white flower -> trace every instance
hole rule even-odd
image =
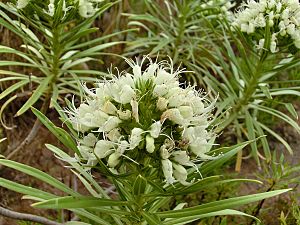
[[[192,118],[194,114],[193,109],[191,106],[181,106],[179,107],[178,108],[180,113],[184,119],[188,119]]]
[[[249,34],[256,33],[256,35],[251,36],[255,43],[266,38],[265,36],[266,22],[267,20],[270,29],[271,35],[270,45],[265,47],[272,53],[278,52],[281,49],[277,46],[283,46],[289,44],[289,38],[293,41],[295,46],[298,48],[297,45],[299,37],[295,37],[295,32],[300,31],[300,6],[299,1],[295,0],[259,0],[257,1],[251,0],[241,6],[240,10],[235,14],[235,18],[232,22],[232,26],[239,28],[243,32]],[[278,41],[275,37],[279,34],[285,38],[279,39],[278,37]],[[262,45],[258,44],[257,49],[262,49]]]
[[[92,133],[89,133],[88,135],[83,138],[82,143],[84,145],[90,147],[92,147],[96,144],[97,140],[96,136]]]
[[[173,184],[175,181],[174,177],[173,176],[173,167],[172,163],[169,159],[165,159],[161,161],[162,163],[162,167],[163,173],[167,183],[169,184]]]
[[[159,110],[162,111],[166,110],[168,105],[168,100],[166,98],[160,97],[159,97],[157,101],[157,104],[156,105]]]
[[[159,135],[161,131],[162,125],[163,124],[159,121],[158,121],[154,123],[150,126],[150,135],[154,138],[158,138]]]
[[[172,164],[174,169],[173,172],[173,174],[176,180],[177,180],[181,183],[185,185],[189,184],[188,183],[187,181],[186,183],[187,176],[188,174],[186,168],[181,165],[174,163]]]
[[[168,119],[172,121],[177,124],[182,125],[186,125],[186,121],[181,114],[179,110],[180,109],[174,108],[173,108],[166,110],[162,115],[161,120],[164,121],[166,119]]]
[[[100,127],[98,131],[103,132],[107,132],[113,130],[113,129],[118,127],[118,125],[123,121],[119,119],[120,118],[113,116],[109,116],[111,117],[108,117],[107,121],[104,123],[102,127]]]
[[[112,168],[113,168],[118,164],[120,160],[121,154],[117,152],[116,152],[112,154],[111,154],[108,159],[108,166]]]
[[[106,113],[111,115],[115,115],[117,111],[117,109],[114,104],[113,105],[110,101],[106,101],[101,109],[102,111]]]
[[[160,85],[156,85],[154,89],[154,94],[158,96],[163,96],[168,93],[168,86],[166,84],[162,84]]]
[[[133,128],[131,132],[131,135],[129,141],[131,150],[132,149],[133,149],[137,147],[141,141],[142,139],[142,135],[144,131],[140,128]]]
[[[85,17],[83,18],[87,18],[93,16],[96,10],[93,5],[93,3],[88,1],[89,0],[79,0],[79,12],[80,16]]]
[[[18,0],[17,3],[16,7],[18,8],[16,9],[21,9],[25,8],[28,4],[30,0]]]
[[[154,138],[152,136],[148,135],[146,137],[146,149],[149,153],[153,153],[155,149],[154,140]]]
[[[129,120],[131,117],[131,111],[129,110],[121,111],[123,110],[117,110],[117,113],[120,119],[123,120]]]
[[[159,68],[157,71],[157,76],[154,82],[155,82],[156,85],[160,85],[165,83],[165,84],[173,81],[175,77],[175,74],[168,73],[166,70]]]
[[[111,141],[99,140],[96,144],[95,149],[94,147],[94,152],[97,157],[101,159],[104,158],[109,155],[113,152],[113,147],[114,147],[113,143],[109,142]]]
[[[194,166],[194,162],[193,164],[190,160],[190,157],[188,156],[186,151],[176,151],[172,153],[172,160],[181,165],[188,166]]]
[[[119,128],[115,128],[113,129],[107,133],[107,137],[110,141],[114,142],[118,142],[118,141],[122,136],[120,132]]]
[[[131,101],[134,97],[135,96],[135,92],[130,86],[126,84],[126,85],[123,86],[121,92],[120,91],[119,95],[120,93],[119,102],[123,104],[127,104],[131,102]]]

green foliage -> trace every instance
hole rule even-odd
[[[235,197],[211,202],[188,208],[178,208],[161,212],[160,209],[170,202],[173,196],[191,193],[201,190],[206,190],[221,185],[232,182],[241,182],[245,181],[258,182],[254,180],[236,179],[227,180],[217,176],[206,175],[215,169],[221,166],[239,151],[249,143],[245,143],[225,149],[223,148],[215,151],[222,151],[223,155],[211,162],[204,162],[199,169],[201,175],[206,177],[199,179],[200,174],[191,173],[188,178],[197,180],[189,186],[185,186],[177,182],[172,186],[164,187],[160,180],[155,178],[150,168],[140,174],[140,170],[126,176],[119,176],[112,173],[108,174],[108,177],[115,186],[119,194],[119,200],[111,199],[88,172],[83,169],[79,162],[55,146],[47,145],[48,149],[52,151],[56,156],[70,165],[74,173],[92,196],[84,196],[75,192],[56,179],[48,175],[43,172],[29,166],[8,160],[1,159],[0,164],[10,167],[34,177],[64,192],[67,196],[60,197],[37,189],[18,184],[14,182],[1,178],[0,182],[0,186],[19,192],[26,195],[26,199],[31,199],[37,202],[32,205],[39,208],[66,209],[70,210],[82,217],[92,220],[98,224],[110,224],[96,215],[100,213],[106,214],[114,219],[117,224],[133,224],[145,221],[149,224],[184,224],[207,217],[227,215],[251,216],[233,209],[233,208],[280,194],[290,190],[286,189],[251,195],[247,196]],[[63,143],[68,143],[66,136],[59,136],[60,132],[56,129],[49,130],[55,135],[60,137]],[[46,123],[48,123],[44,116],[34,110],[37,117]],[[101,173],[104,168],[94,168]],[[106,171],[110,171],[107,166],[102,164]]]
[[[207,61],[210,61],[210,52],[211,42],[216,38],[213,34],[219,33],[217,18],[222,17],[223,12],[220,7],[222,4],[218,1],[212,1],[213,5],[209,7],[205,6],[205,1],[198,0],[176,1],[167,1],[161,2],[150,0],[146,0],[143,7],[144,11],[143,14],[123,14],[129,17],[130,22],[127,24],[131,27],[139,27],[141,30],[139,37],[133,34],[129,37],[129,41],[125,56],[130,56],[144,54],[153,57],[159,57],[164,59],[171,58],[175,65],[181,65],[189,70],[193,71],[194,64],[206,68]],[[190,75],[192,79],[198,77]]]
[[[19,110],[16,115],[19,116],[29,109],[36,102],[41,99],[47,102],[51,97],[56,101],[66,94],[71,94],[80,95],[80,83],[92,81],[108,76],[107,73],[97,71],[89,68],[88,62],[99,62],[97,57],[103,54],[103,50],[115,45],[122,43],[121,41],[107,42],[109,38],[127,32],[121,31],[81,43],[81,40],[89,35],[98,31],[98,28],[90,28],[96,18],[102,15],[105,11],[111,7],[114,3],[103,4],[94,15],[86,19],[82,19],[77,17],[74,10],[78,10],[76,5],[70,7],[70,11],[63,12],[63,0],[55,1],[55,12],[53,16],[48,15],[44,9],[48,7],[48,3],[44,2],[37,3],[35,2],[30,3],[24,10],[18,10],[15,5],[0,3],[0,24],[22,39],[23,43],[20,50],[15,49],[5,46],[0,46],[0,54],[13,54],[17,56],[16,61],[0,61],[0,74],[5,76],[0,82],[13,81],[15,83],[0,94],[0,100],[12,95],[2,106],[1,113],[7,105],[20,91],[28,89],[27,86],[30,85],[32,93],[30,97],[26,102]],[[17,72],[19,66],[24,67],[28,67],[32,70],[30,74],[24,74]],[[14,68],[15,71],[8,70],[7,67]],[[93,75],[89,78],[87,75]]]
[[[284,70],[296,67],[300,61],[294,56],[281,54],[275,55],[263,50],[256,52],[241,33],[232,33],[225,25],[225,30],[227,29],[228,34],[224,32],[224,40],[222,42],[216,42],[213,52],[214,56],[214,61],[212,61],[211,68],[214,72],[206,71],[202,81],[211,88],[213,93],[219,94],[219,100],[217,107],[217,116],[220,115],[214,122],[217,126],[217,132],[223,131],[227,126],[232,125],[239,141],[245,139],[252,140],[257,137],[262,136],[259,143],[251,143],[252,155],[259,164],[259,158],[271,161],[271,152],[266,135],[269,134],[274,137],[283,144],[291,154],[292,150],[288,143],[269,127],[265,123],[260,114],[267,115],[271,118],[283,121],[293,127],[299,134],[300,128],[296,121],[298,117],[297,113],[291,103],[278,103],[277,96],[290,95],[294,95],[299,96],[299,92],[290,88],[273,88],[272,80],[279,76]],[[286,114],[272,107],[274,105],[283,105],[289,113]],[[263,150],[263,154],[259,152],[260,145]]]
[[[297,101],[300,95],[299,80],[299,52],[289,56],[285,51],[272,54],[268,50],[272,36],[267,25],[264,33],[259,33],[265,37],[264,48],[257,50],[250,38],[239,30],[231,28],[229,15],[224,12],[222,1],[209,1],[214,5],[208,6],[208,1],[194,0],[157,1],[152,0],[138,1],[129,1],[134,7],[127,11],[120,9],[129,20],[128,27],[139,27],[140,33],[129,33],[125,42],[120,40],[119,36],[134,29],[119,31],[99,37],[97,28],[91,27],[96,19],[106,14],[115,3],[99,3],[99,7],[95,14],[85,19],[78,17],[79,2],[65,12],[64,0],[54,0],[55,12],[51,17],[47,11],[48,1],[31,1],[24,9],[17,9],[15,4],[0,3],[0,26],[10,31],[24,42],[19,48],[1,45],[0,54],[10,54],[14,56],[13,60],[0,60],[0,85],[13,82],[0,93],[0,99],[3,103],[0,109],[0,117],[8,105],[13,103],[19,97],[19,93],[29,90],[30,96],[15,115],[20,116],[30,108],[43,125],[72,153],[68,154],[60,148],[49,144],[45,146],[69,167],[85,189],[79,193],[57,179],[40,170],[27,165],[9,160],[0,154],[0,164],[26,174],[60,191],[61,196],[0,177],[0,186],[22,194],[25,198],[33,201],[32,207],[46,209],[69,210],[79,217],[82,222],[66,222],[70,225],[105,224],[163,224],[167,225],[186,224],[201,221],[200,224],[240,224],[240,216],[250,219],[254,223],[260,224],[259,217],[265,199],[282,194],[289,191],[288,210],[282,210],[279,220],[282,225],[295,224],[300,223],[300,213],[297,193],[291,189],[299,186],[299,165],[290,165],[284,161],[283,154],[278,158],[270,143],[270,136],[279,141],[289,153],[293,153],[293,149],[285,139],[274,130],[274,123],[281,122],[292,127],[299,133],[298,114],[290,99]],[[193,75],[186,75],[180,80],[191,81],[207,90],[209,96],[218,96],[215,112],[211,122],[217,133],[221,133],[228,138],[231,134],[238,144],[228,147],[223,143],[218,147],[214,146],[208,154],[217,158],[201,162],[199,167],[187,169],[189,186],[176,182],[172,185],[166,185],[159,176],[160,171],[147,164],[147,159],[140,150],[139,157],[145,159],[145,165],[131,165],[131,160],[124,166],[130,168],[128,173],[119,174],[107,165],[104,159],[96,159],[100,162],[95,166],[87,169],[79,160],[81,156],[78,147],[78,135],[59,103],[65,95],[72,94],[79,98],[83,97],[82,83],[94,83],[99,79],[110,79],[111,74],[93,69],[107,55],[117,55],[110,47],[124,43],[128,44],[124,55],[141,57],[144,53],[152,58],[172,59],[175,65],[182,65]],[[250,154],[262,169],[257,176],[258,180],[225,176],[224,167],[237,155],[239,161],[242,155],[241,151],[249,146]],[[155,121],[159,121],[160,117],[153,105],[156,100],[149,94],[154,87],[150,82],[141,88],[138,111],[143,122],[129,125],[125,122],[120,126],[125,129],[145,125],[144,131]],[[44,115],[45,110],[40,111],[32,107],[39,101],[43,101],[46,108],[50,105],[55,108],[68,131],[56,125]],[[245,182],[253,183],[267,192],[239,196],[238,188]],[[117,195],[113,196],[95,180],[94,174],[104,175],[116,190]],[[124,109],[131,108],[130,104],[118,104]],[[258,201],[256,206],[244,206]],[[242,206],[244,212],[236,210]],[[66,99],[66,105],[73,105]],[[198,198],[200,194],[207,198]]]

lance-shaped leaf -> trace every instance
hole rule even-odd
[[[218,201],[208,203],[197,206],[184,209],[180,210],[172,211],[159,212],[155,214],[161,218],[179,218],[193,216],[201,214],[209,213],[218,211],[228,209],[257,201],[268,198],[290,191],[292,189],[281,189],[283,190],[279,190],[268,192],[237,197]]]
[[[32,107],[32,111],[37,117],[49,130],[52,133],[67,147],[73,150],[77,155],[81,156],[80,152],[78,151],[76,143],[74,141],[70,135],[63,129],[56,126],[43,114],[38,110]]]
[[[65,197],[55,198],[38,203],[34,203],[33,206],[38,208],[59,209],[64,209],[83,208],[93,208],[105,206],[123,206],[131,204],[130,202],[126,201],[122,201],[107,199],[92,197],[78,197],[69,196]]]

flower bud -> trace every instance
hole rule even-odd
[[[173,163],[173,167],[174,169],[173,174],[176,180],[177,180],[182,183],[186,184],[187,182],[186,183],[187,175],[187,170],[181,165]]]
[[[86,146],[93,147],[97,141],[97,140],[96,136],[92,133],[89,133],[88,135],[83,138],[82,143]]]
[[[173,178],[173,173],[172,162],[168,159],[163,159],[165,160],[161,160],[162,164],[162,167],[163,173],[167,183],[169,184],[173,184],[175,181],[174,176]]]
[[[111,115],[115,115],[115,114],[117,110],[117,109],[114,104],[113,105],[110,101],[106,101],[101,109],[102,111],[106,113]]]
[[[130,149],[133,149],[137,147],[141,141],[142,139],[142,134],[144,131],[140,128],[133,128],[131,134],[129,142],[130,144]]]
[[[109,140],[113,142],[117,142],[121,137],[122,136],[120,132],[119,133],[119,128],[116,128],[112,129],[112,130],[108,132],[107,136]]]
[[[160,121],[158,121],[154,123],[150,126],[150,135],[154,138],[158,138],[159,134],[160,134],[162,125]]]
[[[120,123],[122,122],[119,118],[114,116],[110,116],[107,120],[102,127],[100,127],[98,131],[101,132],[108,132],[115,128],[117,128]]]
[[[149,153],[153,153],[155,149],[154,140],[154,138],[149,135],[147,135],[146,138],[146,149]]]
[[[111,154],[108,159],[108,163],[107,163],[109,167],[114,168],[120,161],[121,154],[117,152],[116,152],[112,154]]]
[[[114,146],[111,142],[104,140],[99,140],[96,144],[96,145],[94,149],[94,153],[97,157],[101,159],[104,158],[109,155],[113,152],[113,148]]]
[[[135,91],[128,85],[124,85],[122,88],[122,89],[120,93],[120,103],[125,104],[126,104],[130,103],[132,99],[133,99],[135,95]]]
[[[167,109],[168,104],[168,100],[162,97],[159,97],[157,101],[156,107],[161,111],[163,111]]]
[[[132,111],[132,115],[134,119],[135,119],[137,123],[139,123],[139,119],[138,106],[138,102],[135,100],[131,100],[130,105],[131,103]]]
[[[123,110],[118,110],[117,113],[120,119],[123,120],[129,120],[131,117],[131,111],[129,110],[121,111]]]
[[[21,9],[25,8],[28,4],[30,0],[18,0],[17,3],[16,7],[18,8],[16,9]]]

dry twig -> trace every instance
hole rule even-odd
[[[0,215],[7,217],[12,219],[29,221],[39,223],[46,225],[63,225],[63,224],[56,222],[40,216],[38,216],[31,214],[21,213],[6,209],[7,208],[0,207]]]

